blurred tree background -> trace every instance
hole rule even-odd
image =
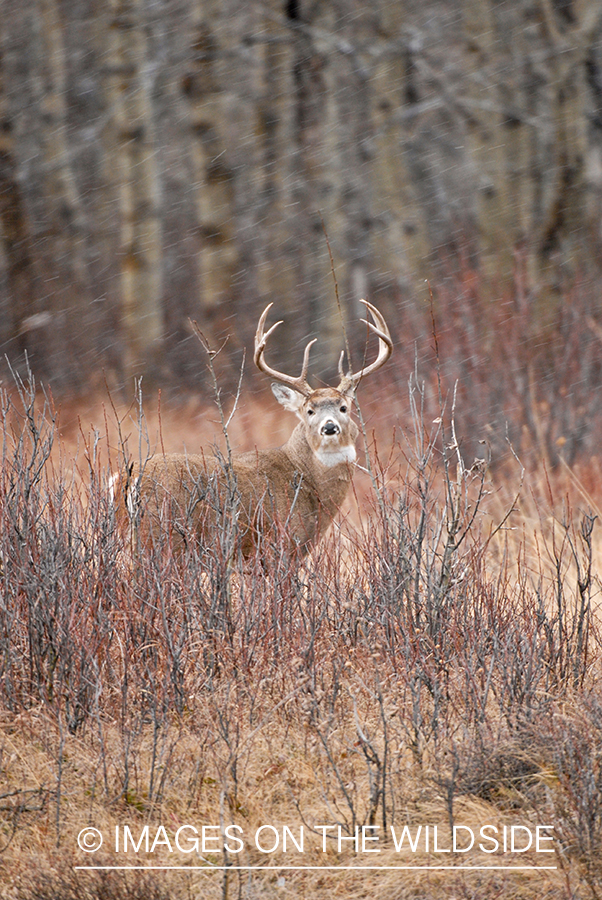
[[[585,286],[594,329],[602,280],[602,4],[595,0],[175,0],[3,0],[0,33],[0,345],[16,366],[27,352],[34,372],[59,391],[91,390],[106,376],[112,385],[128,385],[139,375],[177,391],[207,383],[205,363],[188,321],[195,318],[213,345],[229,334],[233,374],[240,363],[240,347],[249,346],[259,312],[271,300],[286,323],[272,355],[275,365],[291,358],[309,335],[320,334],[313,371],[325,378],[335,369],[342,334],[322,219],[332,247],[344,315],[350,323],[362,313],[357,301],[364,296],[381,307],[402,340],[428,324],[425,279],[432,279],[436,291],[478,284],[479,314],[509,297],[529,307],[529,328],[544,329],[566,311],[575,285]]]

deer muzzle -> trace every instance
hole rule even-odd
[[[332,420],[327,420],[321,428],[321,435],[332,436],[340,433],[340,428],[337,423]]]

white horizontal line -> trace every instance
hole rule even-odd
[[[558,866],[543,866],[517,865],[511,866],[479,865],[442,865],[408,866],[399,865],[353,866],[322,865],[314,866],[260,865],[254,866],[220,865],[212,866],[208,865],[198,866],[189,865],[173,866],[156,866],[152,865],[142,866],[99,866],[74,866],[73,869],[78,871],[119,870],[201,871],[272,870],[276,871],[333,870],[360,871],[365,870],[376,871],[380,870],[429,871],[452,870],[450,871],[485,870],[508,871],[541,871],[556,870]]]

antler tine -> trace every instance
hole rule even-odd
[[[311,347],[317,342],[317,337],[308,342],[305,348],[304,353],[301,375],[299,377],[298,381],[307,387],[309,393],[311,393],[311,388],[307,381],[307,376],[309,360],[309,355]]]
[[[364,304],[374,320],[372,323],[367,319],[361,319],[379,339],[379,348],[376,360],[356,373],[342,374],[342,358],[339,365],[339,371],[341,375],[341,382],[338,390],[348,390],[358,384],[361,379],[379,369],[390,358],[393,348],[393,342],[386,321],[380,312],[368,301],[363,299],[359,301]]]
[[[255,338],[254,361],[256,365],[259,365],[258,358],[262,355],[268,340],[271,335],[278,326],[282,324],[283,320],[279,320],[271,326],[266,334],[264,331],[267,316],[273,304],[271,302],[265,309],[260,317],[257,328]]]
[[[297,377],[287,375],[272,368],[266,363],[264,353],[268,339],[282,321],[277,322],[266,332],[264,331],[268,313],[273,304],[271,302],[265,309],[260,317],[255,337],[254,362],[259,369],[282,383],[290,386],[305,396],[309,396],[311,388],[307,381],[307,375],[310,349],[317,339],[311,340],[305,347],[301,374]]]

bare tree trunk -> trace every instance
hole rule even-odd
[[[227,85],[221,79],[220,64],[230,53],[226,38],[228,25],[222,5],[214,0],[197,5],[194,16],[193,67],[188,76],[186,87],[189,135],[194,183],[200,187],[195,192],[198,232],[197,253],[200,282],[199,309],[211,342],[215,339],[211,323],[220,305],[228,302],[237,262],[237,250],[235,238],[233,173],[229,163],[228,142],[228,124],[232,111]]]
[[[198,342],[192,335],[190,320],[197,320],[204,327],[199,266],[199,233],[197,215],[198,182],[194,165],[194,143],[196,136],[188,131],[182,132],[182,123],[187,121],[187,95],[190,88],[191,68],[191,53],[198,52],[195,16],[188,0],[167,0],[166,5],[144,4],[143,9],[144,17],[141,23],[147,35],[147,61],[155,72],[150,97],[156,173],[160,203],[157,213],[161,228],[161,297],[164,356],[171,376],[177,380],[197,386],[202,378],[205,366]],[[173,28],[173,22],[178,22],[179,28]]]
[[[509,171],[506,157],[509,145],[513,147],[522,142],[524,123],[518,119],[511,131],[500,92],[504,85],[494,81],[494,88],[485,95],[483,88],[483,75],[495,70],[497,47],[499,37],[491,0],[464,0],[464,24],[469,62],[466,124],[472,168],[477,185],[476,206],[476,223],[479,235],[478,246],[485,277],[493,283],[511,276],[513,265],[513,249],[517,236],[511,224],[520,221],[511,207],[514,191],[510,189],[513,183],[517,184],[518,194],[523,186],[520,170],[515,166]]]
[[[22,353],[24,348],[18,346],[19,339],[34,308],[34,293],[33,250],[25,213],[23,197],[18,181],[18,172],[13,137],[13,124],[8,102],[4,74],[5,62],[3,41],[0,56],[0,231],[2,235],[2,252],[0,256],[0,267],[3,289],[0,301],[0,339],[8,352],[13,357],[12,349]]]
[[[119,251],[123,325],[126,351],[126,370],[131,377],[144,372],[155,373],[161,359],[163,330],[162,313],[161,227],[160,216],[161,195],[156,164],[151,100],[154,81],[158,74],[149,59],[147,41],[143,26],[143,0],[111,0],[109,31],[109,67],[108,88],[112,113],[111,132],[111,154],[119,203],[120,243]]]

